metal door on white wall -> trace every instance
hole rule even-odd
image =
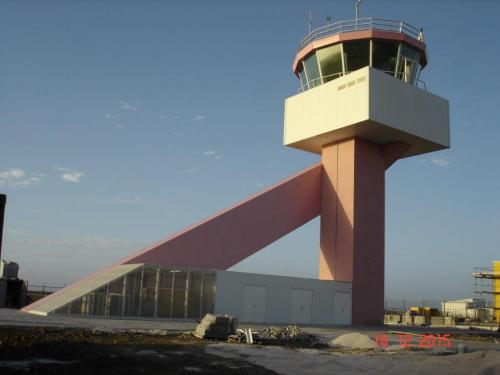
[[[311,322],[312,291],[313,290],[299,289],[291,289],[291,323],[295,323],[310,324]]]
[[[345,292],[334,292],[334,313],[333,322],[334,324],[349,325],[351,324],[352,298],[351,293]]]
[[[241,322],[266,322],[266,314],[267,292],[267,286],[260,286],[244,285],[243,294],[242,309]]]

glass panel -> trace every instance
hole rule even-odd
[[[170,272],[170,270],[161,270],[160,275],[159,289],[158,302],[158,317],[171,317],[171,309],[172,287],[172,283],[173,273]]]
[[[133,317],[137,317],[139,314],[139,306],[140,288],[142,272],[139,269],[138,271],[134,271],[128,274],[127,275],[125,295],[126,301],[126,306],[124,314],[126,316]]]
[[[402,44],[401,49],[401,55],[409,58],[413,60],[418,62],[420,58],[420,53],[416,50],[410,47],[405,44]]]
[[[304,69],[302,68],[299,72],[299,77],[301,85],[301,87],[303,90],[307,90],[308,89],[307,85],[307,81]]]
[[[346,74],[356,70],[360,69],[369,65],[369,53],[370,49],[368,39],[367,41],[362,41],[346,43],[343,44],[344,53],[346,68]]]
[[[107,303],[108,309],[107,314],[110,316],[121,316],[122,304],[122,295],[123,291],[124,277],[122,277],[109,283],[108,288]]]
[[[413,81],[413,77],[415,69],[415,65],[416,65],[415,61],[405,57],[402,57],[402,63],[403,61],[402,68],[402,80],[408,83],[412,83]]]
[[[202,312],[201,317],[208,313],[214,313],[215,301],[216,285],[215,272],[205,273],[203,279],[203,285],[202,308]]]
[[[421,65],[417,63],[414,75],[414,79],[413,81],[415,85],[418,85],[420,77],[421,69]]]
[[[339,77],[343,74],[342,62],[341,49],[341,45],[337,44],[320,50],[317,53],[320,63],[321,71],[323,79],[325,83]]]
[[[412,48],[402,43],[401,48],[400,60],[397,77],[408,83],[413,83],[415,79],[416,69],[418,63],[420,59],[420,53]]]
[[[320,85],[321,84],[321,80],[318,66],[316,54],[312,54],[304,63],[305,69],[309,85],[309,89]]]
[[[82,300],[81,298],[71,302],[70,307],[70,314],[81,314],[82,304]]]
[[[155,300],[156,278],[157,271],[153,268],[145,268],[144,271],[142,289],[141,317],[154,317]]]
[[[90,314],[93,315],[97,315],[104,316],[105,314],[106,292],[106,286],[104,286],[91,293],[92,297],[91,308]]]
[[[172,318],[184,318],[185,306],[186,283],[187,281],[187,271],[170,271],[175,273],[173,283],[173,295]]]
[[[191,271],[189,280],[188,289],[189,287],[188,294],[188,304],[187,317],[190,318],[196,318],[194,319],[200,318],[201,300],[202,276],[203,276],[201,271]]]
[[[122,296],[120,295],[112,294],[108,294],[107,300],[108,306],[108,315],[111,316],[121,316],[122,306]]]
[[[389,74],[394,75],[395,70],[398,51],[399,43],[395,42],[378,41],[374,40],[373,43],[373,52],[372,61],[373,67]]]
[[[91,296],[88,294],[82,297],[82,314],[86,314],[86,315],[90,314],[91,300]]]
[[[109,283],[109,286],[108,293],[113,294],[117,294],[122,295],[123,291],[124,276],[120,278],[115,280]]]

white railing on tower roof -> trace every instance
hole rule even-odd
[[[400,20],[392,20],[372,18],[362,18],[362,19],[342,21],[331,23],[313,30],[299,42],[299,51],[303,49],[305,46],[314,41],[330,36],[348,32],[366,30],[379,30],[405,34],[412,38],[423,42],[423,30],[410,25]]]

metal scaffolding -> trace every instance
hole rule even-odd
[[[494,315],[498,315],[500,311],[500,306],[495,306],[495,299],[500,293],[499,289],[494,285],[500,283],[500,272],[496,271],[492,268],[484,267],[475,267],[472,275],[474,282],[474,294],[480,298],[484,299],[486,302],[486,307],[493,309]]]

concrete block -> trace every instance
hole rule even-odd
[[[235,317],[228,315],[218,315],[206,314],[200,323],[196,328],[194,335],[200,338],[206,338],[227,339],[230,335],[234,334],[237,326],[237,320]]]

